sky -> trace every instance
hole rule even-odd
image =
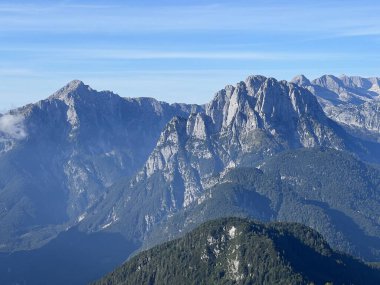
[[[303,74],[312,79],[324,74],[374,76],[380,76],[380,0],[346,1],[292,1],[284,0],[270,1],[221,0],[209,1],[158,0],[120,1],[79,0],[71,1],[34,1],[0,0],[0,112],[44,99],[73,79],[78,79],[98,90],[110,90],[124,97],[152,97],[166,102],[207,103],[215,93],[227,84],[235,84],[250,75],[259,74],[280,79],[291,80],[295,75]]]

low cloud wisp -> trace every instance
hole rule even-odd
[[[21,140],[25,138],[27,135],[27,133],[25,129],[24,121],[24,117],[21,115],[5,114],[0,117],[0,140],[9,139]]]

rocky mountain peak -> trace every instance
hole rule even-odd
[[[267,79],[265,76],[259,75],[254,75],[247,77],[247,79],[245,81],[247,88],[256,88],[260,87],[263,82]]]
[[[314,96],[307,90],[295,84],[284,81],[278,81],[269,77],[262,86],[258,93],[258,98],[255,106],[255,110],[259,115],[264,125],[263,128],[276,130],[276,132],[282,132],[285,130],[295,130],[298,121],[307,115],[310,119],[314,120],[319,119],[324,120],[323,112]]]
[[[341,81],[343,82],[344,86],[351,88],[361,88],[370,89],[372,85],[372,84],[370,81],[370,80],[357,76],[348,76],[343,74],[343,75],[340,76]]]
[[[76,79],[75,79],[71,81],[66,85],[67,88],[71,88],[76,89],[80,87],[85,86],[85,83],[84,85],[83,81]]]
[[[218,92],[214,98],[207,106],[206,113],[214,124],[215,130],[223,132],[232,132],[235,134],[246,134],[254,130],[263,129],[273,132],[287,135],[291,132],[296,131],[298,123],[302,122],[298,119],[308,116],[310,120],[316,120],[326,123],[326,118],[316,98],[308,90],[297,85],[286,81],[278,81],[274,78],[267,78],[263,76],[250,76],[243,82],[237,83],[236,87],[229,86]],[[300,76],[299,79],[304,82],[309,81],[304,77]],[[314,131],[309,130],[311,134]]]
[[[82,81],[78,80],[72,80],[63,87],[53,94],[50,98],[60,99],[64,99],[75,95],[79,95],[87,93],[94,91],[90,86],[84,84]]]
[[[365,90],[369,90],[375,93],[379,94],[380,92],[380,82],[379,78],[374,77],[370,78],[365,78],[358,76],[353,76],[341,75],[340,78],[343,83],[345,87],[356,89],[356,88]],[[377,94],[372,94],[375,95]]]
[[[342,85],[342,80],[337,77],[333,75],[323,75],[323,76],[312,81],[313,84],[328,88],[328,89],[333,90],[339,90],[339,89],[343,84]]]
[[[293,78],[290,82],[294,83],[300,86],[309,86],[311,83],[309,79],[302,74],[300,75],[298,75]]]

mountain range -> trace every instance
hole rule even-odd
[[[63,243],[73,244],[85,252],[74,258],[81,266],[69,273],[73,275],[86,271],[82,279],[64,279],[66,283],[77,284],[96,279],[122,262],[134,251],[180,236],[209,219],[230,216],[249,217],[264,221],[281,221],[302,223],[320,232],[332,247],[368,261],[380,261],[380,180],[379,108],[379,78],[343,77],[325,76],[312,81],[301,75],[289,82],[254,75],[234,86],[229,85],[219,91],[209,103],[204,105],[169,104],[149,98],[123,98],[109,91],[97,92],[78,80],[73,81],[45,100],[16,109],[0,117],[0,242],[1,246],[0,263],[12,270],[2,273],[4,284],[26,280],[31,284],[42,284],[40,277],[27,272],[24,267],[37,259],[40,272],[45,263],[54,264],[53,251],[57,256],[65,254]],[[125,250],[125,254],[119,254],[115,248],[107,255],[99,248],[111,240]],[[93,255],[110,262],[90,262],[83,247],[87,239],[91,245],[87,248]],[[50,276],[67,276],[67,272],[52,268]],[[97,271],[83,270],[87,264]]]
[[[317,97],[327,115],[334,120],[338,122],[349,132],[373,141],[380,142],[380,117],[379,113],[380,107],[380,78],[364,78],[356,76],[349,76],[343,75],[339,77],[331,75],[325,75],[312,81],[308,80],[305,76],[301,75],[296,77],[291,81],[307,89]]]

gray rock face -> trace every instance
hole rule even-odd
[[[202,201],[205,190],[214,184],[219,173],[237,166],[249,166],[282,150],[305,147],[324,146],[336,149],[346,149],[346,142],[339,126],[327,118],[315,97],[307,90],[295,84],[255,75],[235,86],[227,86],[216,94],[215,98],[206,106],[205,113],[192,114],[186,119],[176,117],[171,120],[161,134],[157,144],[141,171],[133,178],[128,186],[122,185],[117,189],[110,190],[116,198],[106,198],[103,202],[106,206],[100,206],[99,216],[90,219],[86,224],[91,224],[92,230],[120,227],[121,231],[133,223],[138,224],[138,232],[130,233],[132,238],[136,235],[144,235],[163,217],[188,206]],[[143,203],[135,206],[136,201]],[[111,203],[108,199],[115,199]]]
[[[4,249],[15,246],[28,247],[20,236],[31,231],[37,230],[42,240],[45,236],[46,227],[53,228],[59,225],[67,226],[83,219],[83,213],[97,201],[104,193],[105,187],[109,186],[122,177],[129,177],[142,167],[154,147],[162,129],[173,116],[187,116],[191,110],[199,111],[201,107],[182,104],[171,105],[148,98],[123,98],[109,91],[98,92],[76,79],[45,100],[12,111],[0,117],[0,210],[1,238],[0,243]]]
[[[330,75],[325,75],[310,82],[302,75],[294,78],[292,82],[304,87],[313,93],[318,99],[327,115],[332,119],[341,124],[347,131],[356,136],[375,141],[380,142],[380,117],[379,113],[380,105],[380,78],[364,78],[356,76],[345,76],[337,77]]]
[[[315,98],[306,90],[295,85],[284,81],[279,82],[272,78],[267,79],[261,76],[247,78],[246,82],[240,82],[232,92],[228,89],[222,90],[208,106],[206,112],[216,124],[216,128],[221,137],[229,137],[229,141],[234,141],[234,143],[240,143],[243,151],[248,152],[257,139],[256,137],[252,140],[252,133],[259,131],[263,131],[271,140],[283,146],[285,145],[293,147],[310,146],[324,144],[338,148],[342,147],[338,137],[334,136],[329,122]],[[224,102],[223,109],[215,107],[222,104]],[[218,125],[219,120],[223,122],[221,126]],[[226,94],[223,99],[220,94]]]
[[[340,106],[336,108],[332,108],[328,110],[328,114],[336,121],[340,123],[348,129],[352,133],[357,136],[376,141],[380,143],[380,100],[374,100],[371,102],[366,102],[362,104],[358,105],[352,105]]]

